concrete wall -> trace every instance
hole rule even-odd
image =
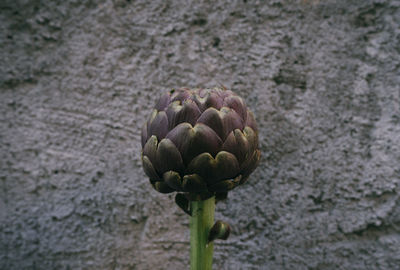
[[[217,218],[229,222],[233,228],[231,238],[215,245],[214,269],[400,269],[400,1],[315,0],[287,1],[152,1],[41,1],[1,0],[0,8],[0,269],[188,269],[189,246],[188,217],[173,204],[173,195],[162,195],[152,189],[141,167],[139,130],[160,92],[179,86],[213,86],[222,84],[242,95],[255,113],[260,127],[261,163],[247,184],[231,192],[227,201],[217,205]]]

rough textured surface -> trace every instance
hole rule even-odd
[[[400,269],[400,8],[399,1],[305,1],[220,1],[188,4],[184,1],[40,1],[2,0],[0,7],[0,269],[188,269],[188,218],[174,205],[172,196],[162,195],[152,189],[141,168],[139,130],[160,92],[178,86],[213,86],[221,83],[242,95],[259,120],[262,154],[261,164],[247,184],[233,191],[227,201],[217,205],[217,217],[230,223],[234,230],[228,241],[218,243],[215,248],[214,269]]]

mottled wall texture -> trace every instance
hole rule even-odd
[[[226,201],[218,204],[216,217],[232,224],[233,232],[227,241],[218,241],[215,247],[214,268],[223,270],[248,269],[360,269],[400,269],[400,1],[393,0],[205,1],[136,1],[132,0],[84,1],[47,1],[1,0],[0,8],[0,269],[165,269],[179,270],[188,269],[189,255],[188,216],[175,206],[172,195],[163,195],[153,190],[143,172],[140,157],[140,129],[160,93],[179,86],[208,87],[222,84],[243,96],[259,122],[262,157],[260,165],[246,184],[232,191]]]

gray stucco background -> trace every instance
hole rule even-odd
[[[153,190],[143,172],[140,159],[140,129],[161,91],[181,86],[203,87],[223,84],[244,97],[259,123],[262,158],[260,165],[247,183],[231,192],[227,201],[217,204],[216,218],[227,221],[233,228],[231,238],[215,245],[214,269],[400,269],[400,1],[311,1],[177,1],[42,1],[2,0],[0,7],[0,269],[188,269],[189,245],[188,217],[173,204],[173,195],[160,194]]]

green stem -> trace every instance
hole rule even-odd
[[[190,243],[191,247],[190,252],[190,256],[191,270],[211,270],[212,268],[213,246],[213,242],[208,244],[208,235],[210,230],[213,225],[214,221],[215,203],[215,197],[213,197],[203,201],[193,201],[190,203],[191,211],[192,215],[190,219]]]

